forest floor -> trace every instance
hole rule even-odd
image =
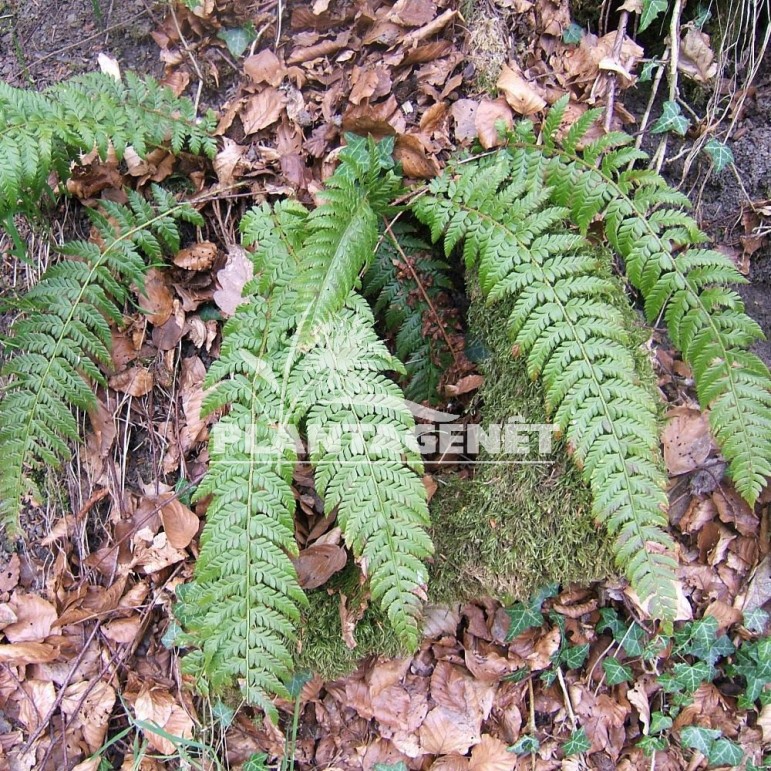
[[[313,204],[346,131],[396,137],[396,154],[409,180],[431,179],[455,150],[497,144],[496,120],[510,123],[571,92],[576,113],[615,98],[614,127],[636,132],[651,84],[612,81],[602,64],[612,53],[617,15],[605,31],[565,43],[572,12],[562,0],[487,0],[462,13],[453,0],[373,0],[290,2],[203,0],[196,10],[136,0],[0,0],[0,78],[14,86],[38,88],[116,62],[122,70],[152,75],[219,115],[220,151],[211,168],[184,166],[194,191],[223,191],[206,209],[207,225],[167,271],[154,271],[141,310],[114,337],[116,369],[86,425],[86,441],[64,478],[22,514],[26,539],[0,538],[0,715],[0,770],[258,769],[261,752],[272,769],[293,745],[297,769],[416,769],[494,771],[513,769],[692,769],[760,765],[771,749],[771,705],[741,700],[746,681],[730,669],[736,648],[767,633],[771,596],[771,497],[768,487],[753,511],[733,490],[697,405],[687,368],[656,329],[649,344],[660,390],[669,408],[663,441],[670,482],[670,526],[678,545],[681,636],[656,648],[656,633],[634,595],[619,578],[546,590],[527,607],[487,598],[427,608],[423,645],[413,657],[365,658],[353,674],[330,680],[316,674],[298,685],[296,702],[280,703],[281,725],[257,722],[252,710],[197,698],[179,673],[179,651],[172,646],[174,591],[192,575],[202,512],[175,492],[205,471],[208,424],[199,417],[204,372],[218,351],[220,322],[205,309],[231,310],[243,286],[237,224],[247,205],[290,195]],[[749,279],[741,291],[748,308],[771,340],[771,75],[768,56],[748,83],[746,62],[719,61],[718,75],[682,81],[693,110],[704,118],[684,140],[669,139],[663,173],[693,198],[699,222]],[[140,188],[180,171],[162,151],[143,164],[83,163],[73,198],[91,202],[126,185]],[[298,537],[305,550],[331,529],[301,472],[296,479],[304,519]],[[624,69],[640,73],[643,58],[662,54],[662,33],[626,39],[620,53]],[[726,136],[736,164],[717,172],[704,153],[688,154],[706,132]],[[469,399],[482,383],[471,362],[443,382],[444,394]],[[328,590],[351,660],[357,618],[335,590]],[[661,672],[697,673],[704,660],[720,665],[708,678],[662,690]],[[75,203],[60,206],[52,232],[68,234],[83,227]],[[36,270],[14,270],[4,258],[3,291],[13,292],[35,278]],[[709,73],[709,40],[699,39],[691,71]],[[44,236],[30,234],[30,252],[44,264],[53,256]],[[305,569],[323,593],[328,565],[310,561]],[[703,746],[685,739],[691,726],[717,731]],[[714,739],[741,747],[742,760],[717,752]],[[691,701],[678,712],[667,712],[682,690]],[[655,152],[661,135],[647,135],[643,147]],[[771,344],[763,342],[757,350],[771,364]],[[541,622],[520,626],[528,608]]]

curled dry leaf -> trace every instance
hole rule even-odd
[[[143,396],[150,392],[154,386],[154,379],[152,374],[148,368],[139,366],[135,366],[110,378],[108,382],[110,387],[116,391],[127,394],[135,398]]]
[[[0,663],[3,663],[16,666],[29,664],[46,663],[53,661],[59,656],[59,649],[52,645],[47,643],[25,642],[24,643],[8,644],[4,644],[0,645]]]
[[[174,264],[187,270],[194,271],[204,271],[209,269],[212,265],[217,255],[217,247],[214,243],[207,241],[203,241],[181,250],[177,253],[173,259]]]
[[[428,155],[419,138],[415,135],[403,134],[398,137],[395,145],[394,156],[403,165],[404,176],[419,179],[431,179],[439,174],[439,166],[436,158]]]
[[[195,513],[177,499],[171,499],[168,503],[164,504],[160,512],[162,522],[169,544],[176,549],[184,549],[189,545],[198,530],[199,520]]]
[[[201,435],[206,426],[207,420],[201,417],[201,408],[205,392],[202,387],[206,372],[205,366],[198,356],[183,358],[181,369],[180,384],[180,397],[185,418],[185,424],[180,431],[180,441],[182,453],[187,453],[197,442],[201,441]]]
[[[144,291],[139,295],[138,304],[141,310],[146,314],[149,321],[154,325],[162,325],[170,318],[173,308],[173,298],[169,288],[166,273],[156,268],[151,268],[145,276]]]
[[[178,705],[170,693],[159,688],[151,688],[145,685],[140,692],[135,701],[134,706],[137,720],[147,724],[153,724],[171,736],[186,739],[192,738],[193,728],[193,721],[182,707]],[[150,745],[163,754],[170,755],[176,751],[177,745],[173,741],[154,731],[149,725],[141,728]]]
[[[517,65],[512,62],[511,66],[504,64],[496,86],[503,94],[507,102],[518,115],[531,115],[544,109],[547,103],[543,97],[536,91],[531,82],[526,79]]]
[[[213,162],[213,166],[219,182],[223,187],[232,185],[243,171],[245,164],[244,156],[247,149],[245,146],[237,144],[235,141],[227,137],[223,137],[223,149],[218,152]]]
[[[307,548],[301,550],[297,557],[292,560],[298,575],[300,586],[304,589],[315,589],[325,584],[330,577],[344,568],[347,561],[347,553],[342,547],[330,544],[313,544]]]
[[[705,84],[712,80],[717,73],[718,68],[713,50],[711,49],[709,36],[690,26],[681,41],[677,68],[686,76],[700,83]]]
[[[52,627],[57,618],[57,613],[53,605],[42,597],[32,594],[15,594],[12,598],[10,604],[17,618],[16,622],[5,627],[4,633],[8,641],[12,643],[31,642],[42,642],[51,632]]]
[[[240,303],[244,285],[253,277],[253,265],[246,251],[239,246],[231,245],[228,250],[226,265],[216,273],[219,287],[213,294],[213,300],[226,316],[232,316]]]
[[[447,396],[453,397],[465,394],[479,389],[484,383],[484,376],[477,374],[473,374],[463,377],[454,384],[448,384],[444,389]]]

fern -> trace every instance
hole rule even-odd
[[[432,551],[426,532],[427,506],[417,449],[407,441],[414,424],[398,387],[382,373],[402,367],[376,338],[372,314],[363,299],[351,292],[359,274],[374,251],[378,221],[399,181],[380,145],[352,140],[319,208],[309,214],[299,203],[288,201],[251,210],[240,223],[245,245],[254,245],[255,278],[244,290],[244,301],[224,328],[221,359],[211,367],[206,385],[214,389],[203,405],[206,411],[227,408],[212,434],[209,470],[196,495],[200,499],[211,496],[194,582],[181,593],[177,614],[187,630],[185,640],[199,649],[186,656],[184,665],[206,691],[218,691],[239,681],[246,699],[275,717],[271,696],[286,695],[295,629],[305,600],[289,557],[296,553],[292,523],[295,505],[290,482],[300,440],[306,438],[318,490],[329,513],[336,510],[346,543],[365,563],[373,597],[384,607],[403,646],[417,646],[420,608],[426,576],[421,560]]]
[[[153,186],[154,204],[129,190],[129,207],[104,201],[104,213],[88,210],[102,245],[78,240],[64,245],[58,250],[67,258],[50,268],[38,283],[16,305],[20,315],[5,342],[6,352],[2,375],[8,379],[0,406],[0,439],[5,455],[0,472],[0,521],[13,531],[22,498],[36,490],[31,474],[44,465],[55,467],[70,455],[68,443],[78,439],[77,422],[70,407],[87,410],[96,404],[91,383],[104,383],[101,367],[110,366],[110,322],[120,323],[129,285],[142,286],[146,263],[178,248],[177,219],[203,225],[201,216],[188,204],[180,204],[158,186]]]
[[[170,90],[149,77],[142,79],[130,73],[125,74],[125,83],[100,73],[91,73],[56,85],[40,93],[14,88],[0,81],[0,221],[10,224],[9,217],[18,212],[33,214],[46,188],[50,173],[55,170],[62,181],[69,176],[69,164],[80,153],[96,148],[104,159],[111,145],[120,160],[130,144],[141,157],[154,147],[168,145],[175,154],[187,149],[196,154],[204,153],[211,158],[216,152],[216,143],[210,135],[216,122],[213,113],[209,113],[200,123],[196,120],[194,106],[189,100],[175,97]]]
[[[407,379],[404,388],[405,397],[420,402],[437,400],[439,382],[451,359],[451,353],[435,324],[446,321],[435,317],[434,309],[441,306],[444,293],[452,288],[447,263],[424,256],[428,246],[416,236],[413,228],[395,223],[392,233],[383,233],[373,262],[363,278],[363,294],[374,301],[374,313],[384,319],[385,329],[395,333],[395,352],[406,366]]]
[[[748,349],[764,335],[759,327],[744,311],[743,302],[731,285],[746,281],[729,259],[719,252],[703,247],[709,239],[685,211],[690,205],[687,197],[671,189],[657,172],[628,168],[629,164],[647,156],[629,145],[632,140],[625,134],[614,132],[590,143],[582,151],[576,150],[598,113],[590,110],[573,126],[561,144],[554,137],[568,101],[563,99],[554,107],[550,130],[544,135],[547,162],[545,173],[546,182],[552,189],[551,200],[570,209],[570,217],[584,232],[595,219],[602,223],[606,237],[625,262],[626,274],[645,299],[645,314],[652,324],[663,318],[671,339],[693,370],[699,401],[709,413],[710,426],[729,464],[729,470],[738,491],[753,505],[771,474],[771,378],[767,366]],[[527,124],[514,139],[521,151],[541,153]]]
[[[529,375],[543,378],[546,404],[567,436],[593,493],[595,514],[615,537],[616,559],[642,597],[652,598],[652,611],[660,617],[672,619],[675,605],[673,545],[667,533],[665,478],[659,461],[656,404],[650,392],[641,384],[622,307],[623,295],[606,275],[607,270],[582,238],[565,227],[568,209],[549,205],[549,190],[542,185],[544,158],[536,153],[507,154],[502,152],[439,177],[413,206],[417,217],[429,226],[434,240],[442,238],[448,256],[461,243],[467,267],[477,266],[482,291],[490,302],[513,297],[510,326],[516,349],[527,354]]]

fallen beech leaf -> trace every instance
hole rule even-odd
[[[326,583],[330,577],[344,568],[347,561],[347,553],[342,547],[330,544],[314,544],[302,550],[292,561],[296,569],[300,586],[304,589],[315,589]]]
[[[149,321],[154,325],[162,325],[170,318],[173,308],[173,298],[167,282],[167,273],[152,267],[146,274],[144,284],[144,292],[140,293],[138,300],[139,307],[146,314]]]
[[[517,71],[508,65],[504,65],[498,80],[496,86],[503,94],[510,106],[520,115],[531,115],[542,110],[546,107],[546,102],[540,94],[536,91],[528,80],[522,75],[521,71]]]
[[[427,496],[427,500],[429,503],[436,492],[438,488],[438,484],[433,476],[429,474],[425,474],[422,480],[426,491]]]
[[[484,383],[484,376],[477,374],[472,374],[462,378],[456,383],[445,386],[445,393],[449,396],[459,396],[479,389]]]
[[[95,752],[102,746],[109,726],[110,717],[116,701],[116,692],[109,684],[101,681],[95,683],[85,680],[70,685],[66,688],[61,706],[62,712],[72,719],[71,728],[81,730],[90,752]]]
[[[462,755],[455,754],[445,755],[437,759],[431,766],[431,771],[466,771],[469,767],[470,760]]]
[[[689,472],[701,466],[715,447],[709,428],[709,423],[706,415],[698,410],[680,406],[668,412],[668,421],[662,433],[662,438],[664,457],[668,472],[673,476]]]
[[[439,165],[435,158],[427,155],[422,143],[416,135],[402,135],[398,137],[395,145],[394,156],[402,165],[405,177],[420,179],[431,179],[439,174]]]
[[[507,746],[501,740],[486,734],[481,737],[481,742],[472,748],[471,759],[468,767],[470,771],[513,771],[518,758],[513,753],[508,751]]]
[[[480,741],[479,722],[465,712],[460,712],[439,706],[431,710],[426,717],[419,730],[419,738],[423,752],[438,755],[457,753],[462,755],[468,752],[469,748]]]
[[[152,374],[149,369],[139,366],[135,366],[110,378],[108,382],[109,386],[116,391],[127,394],[135,398],[143,396],[150,392],[154,386],[154,379]]]
[[[250,56],[245,59],[243,65],[245,74],[256,84],[265,83],[274,87],[279,86],[285,75],[286,71],[278,58],[269,48],[265,48],[255,55]]]
[[[718,627],[717,634],[718,636],[726,632],[732,626],[741,622],[744,616],[741,611],[719,600],[714,600],[704,611],[704,616],[713,616],[718,622]]]
[[[141,627],[141,618],[137,615],[128,618],[116,619],[106,624],[102,628],[102,633],[109,639],[120,644],[126,644],[134,641]]]
[[[47,643],[25,642],[26,643],[6,644],[0,645],[0,663],[4,663],[12,665],[21,665],[50,662],[56,659],[59,654],[59,650],[52,645]]]
[[[0,571],[0,592],[10,592],[18,585],[20,573],[20,560],[17,554],[12,554],[8,562]]]
[[[475,126],[480,143],[485,149],[490,149],[503,143],[497,127],[500,122],[509,130],[512,126],[512,111],[504,98],[494,100],[484,99],[479,103],[475,113]]]
[[[227,137],[223,137],[223,149],[218,152],[213,162],[213,167],[221,186],[227,186],[232,185],[243,170],[244,164],[244,156],[248,147],[238,144],[233,140]]]
[[[137,720],[147,723],[151,723],[173,736],[188,739],[192,738],[193,728],[193,722],[189,715],[180,707],[169,693],[158,688],[149,688],[146,685],[137,697],[134,706]],[[155,732],[149,727],[140,728],[151,746],[163,754],[170,755],[176,752],[177,746],[173,741]]]
[[[184,333],[184,329],[176,317],[171,317],[163,325],[154,327],[152,334],[152,340],[154,345],[161,351],[169,351],[175,348],[181,339]]]
[[[35,730],[47,716],[56,699],[56,693],[53,682],[36,679],[30,679],[23,683],[23,688],[29,698],[22,698],[19,703],[19,719],[29,731]]]
[[[180,382],[180,396],[186,424],[180,430],[180,441],[182,452],[187,453],[200,439],[201,435],[207,424],[207,420],[201,417],[201,408],[205,393],[202,386],[206,373],[205,366],[199,357],[195,356],[182,359]]]
[[[184,549],[189,545],[199,528],[199,520],[195,513],[177,499],[172,499],[161,508],[160,515],[169,544],[176,549]]]
[[[757,720],[757,725],[761,730],[763,739],[763,743],[767,746],[771,746],[771,704],[767,704],[762,708]]]
[[[398,0],[387,15],[387,19],[403,26],[413,27],[426,25],[435,18],[437,10],[436,5],[432,0]]]
[[[209,269],[213,263],[217,255],[217,246],[213,243],[208,241],[205,241],[194,244],[193,246],[180,250],[173,259],[174,264],[187,270],[196,271],[204,271]]]
[[[681,41],[677,69],[690,78],[704,85],[714,78],[717,73],[718,67],[715,61],[715,56],[710,46],[710,39],[708,35],[690,26]]]
[[[51,603],[39,596],[32,594],[17,594],[12,597],[10,604],[17,618],[17,622],[7,625],[3,632],[10,643],[32,642],[42,642],[51,632],[52,627],[57,618],[57,612]]]
[[[645,686],[642,681],[638,681],[634,686],[627,691],[627,700],[638,710],[639,719],[643,726],[643,734],[648,735],[650,723],[651,713],[648,697],[645,692]]]
[[[216,273],[219,287],[213,294],[213,300],[226,316],[232,316],[241,301],[243,286],[253,277],[253,265],[246,251],[241,247],[234,245],[229,247],[226,265]]]
[[[460,99],[451,106],[450,113],[455,123],[454,134],[457,142],[463,142],[475,139],[477,135],[476,120],[476,113],[478,108],[478,104],[475,100],[469,99]]]
[[[248,99],[241,114],[241,119],[246,136],[254,134],[277,121],[285,105],[285,97],[276,88],[269,87]]]
[[[2,603],[0,606],[0,630],[12,623],[15,623],[18,619],[12,607],[7,603]]]

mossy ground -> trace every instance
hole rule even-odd
[[[554,581],[564,584],[602,579],[612,573],[612,561],[605,533],[595,525],[591,512],[591,495],[560,441],[555,443],[552,453],[541,456],[532,452],[524,458],[546,463],[510,463],[511,456],[481,453],[478,460],[499,462],[476,465],[473,479],[467,481],[451,475],[439,479],[439,488],[432,502],[432,534],[437,549],[429,589],[435,601],[454,601],[491,594],[504,600],[525,599],[534,589]],[[479,366],[486,379],[479,395],[482,405],[483,423],[505,423],[509,417],[519,415],[528,423],[547,423],[540,386],[528,378],[523,360],[515,358],[507,334],[507,309],[503,306],[489,307],[475,297],[469,311],[469,336],[485,354]]]

